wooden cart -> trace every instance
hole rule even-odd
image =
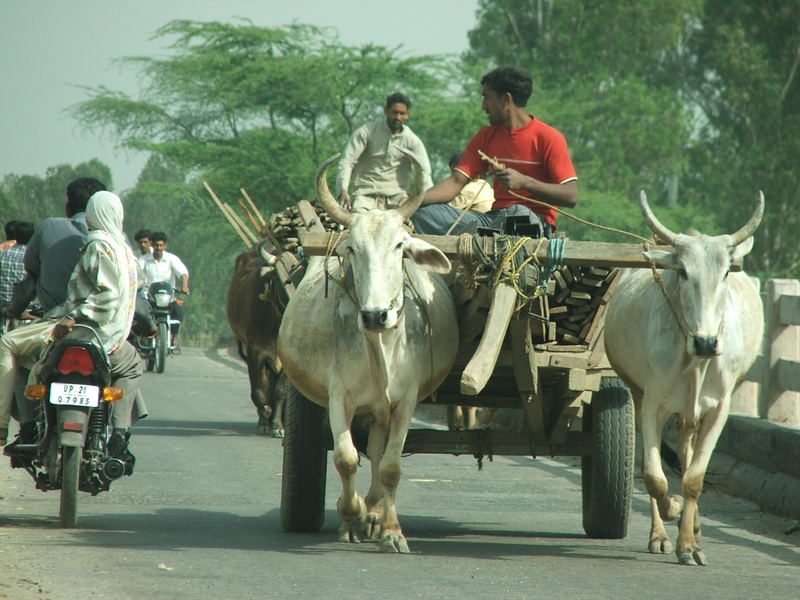
[[[608,365],[602,342],[605,307],[614,290],[618,267],[648,267],[639,244],[615,244],[568,241],[557,269],[548,260],[549,242],[529,239],[520,242],[520,251],[500,269],[508,270],[510,277],[496,277],[502,253],[508,253],[508,236],[474,236],[473,249],[490,267],[488,276],[474,266],[474,254],[464,257],[464,241],[454,236],[418,236],[441,249],[459,267],[451,285],[459,313],[460,345],[456,365],[434,396],[423,402],[449,406],[475,406],[487,409],[517,409],[523,417],[519,431],[410,429],[405,446],[405,453],[470,454],[480,459],[497,455],[582,457],[583,528],[591,538],[622,538],[627,532],[633,485],[634,443],[634,413],[631,395]],[[333,449],[323,410],[291,389],[286,400],[283,482],[281,510],[283,528],[293,531],[312,531],[322,526],[328,449]],[[306,256],[325,254],[330,239],[309,202],[301,202],[296,209],[303,223],[297,236]],[[283,253],[276,264],[276,273],[289,298],[297,282],[298,260],[292,253]],[[528,284],[523,288],[514,279],[515,269],[533,254],[536,258],[527,260]],[[542,288],[537,296],[531,280]]]

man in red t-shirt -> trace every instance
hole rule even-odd
[[[504,230],[506,217],[528,217],[531,224],[539,224],[542,237],[549,237],[556,226],[556,213],[552,206],[574,208],[578,199],[577,178],[563,134],[528,113],[526,107],[532,86],[530,73],[517,67],[504,66],[487,73],[481,80],[483,91],[482,108],[487,114],[491,126],[481,129],[470,141],[459,164],[450,177],[438,183],[427,191],[421,207],[412,218],[416,231],[423,234],[446,234],[458,219],[457,224],[450,233],[456,234],[475,225]],[[448,204],[468,182],[487,172],[494,177],[495,201],[491,211],[483,214],[454,208]],[[480,156],[479,151],[505,165],[506,169],[496,170]],[[544,202],[549,206],[528,202],[510,193]]]

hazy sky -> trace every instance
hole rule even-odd
[[[115,150],[112,141],[84,135],[63,109],[87,98],[84,91],[74,86],[103,86],[136,95],[135,75],[117,70],[110,60],[126,56],[164,55],[166,40],[150,41],[153,31],[172,19],[183,18],[202,21],[232,21],[243,16],[262,26],[277,26],[296,22],[336,27],[344,44],[357,45],[370,42],[393,47],[402,44],[405,54],[459,53],[467,49],[467,31],[474,26],[477,0],[405,0],[396,3],[373,0],[0,0],[0,177],[8,173],[43,175],[46,168],[59,163],[74,164],[97,157],[111,167],[117,192],[132,187],[144,162],[143,155]]]

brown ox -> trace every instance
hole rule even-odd
[[[238,342],[241,356],[246,361],[250,383],[250,395],[258,416],[257,432],[264,434],[270,433],[273,437],[283,437],[283,396],[278,388],[278,382],[282,369],[276,350],[277,335],[282,317],[276,304],[277,300],[266,279],[265,262],[257,252],[247,252],[239,255],[236,260],[234,272],[227,296],[227,315],[230,326]]]

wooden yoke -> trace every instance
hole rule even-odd
[[[477,349],[462,373],[460,384],[460,392],[465,395],[477,395],[483,390],[492,374],[502,347],[510,321],[513,315],[517,296],[516,290],[509,283],[501,282],[495,287],[490,307],[482,337]]]

